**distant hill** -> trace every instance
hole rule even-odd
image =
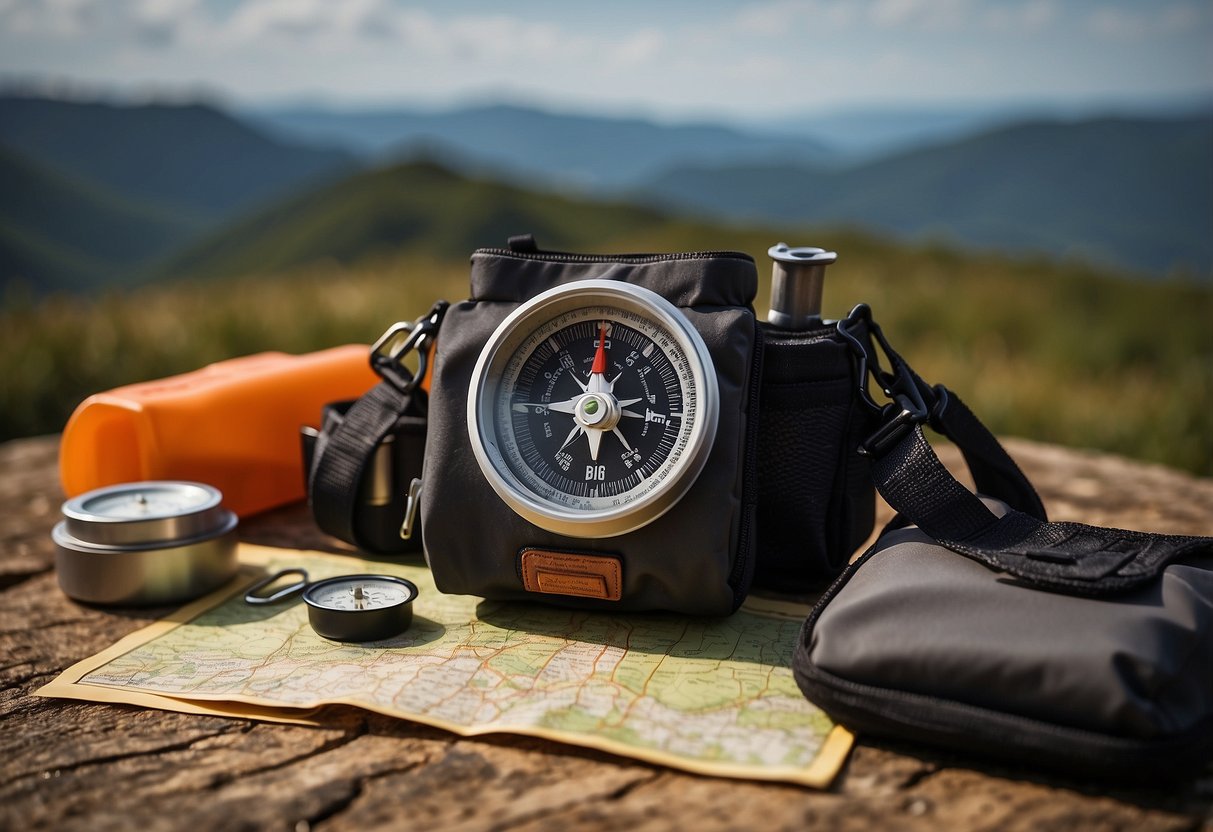
[[[1207,277],[1213,273],[1213,119],[1142,120],[1108,118],[1076,123],[1036,123],[999,129],[975,137],[841,169],[783,165],[683,166],[656,178],[647,192],[648,198],[672,208],[736,219],[845,223],[906,236],[928,235],[962,244],[1072,256],[1159,274],[1178,266]]]
[[[353,157],[341,151],[315,149],[276,141],[223,113],[205,105],[121,105],[24,97],[0,97],[0,285],[17,276],[39,289],[82,288],[99,285],[137,270],[202,230],[280,198],[290,192],[353,168]]]
[[[198,230],[199,224],[177,216],[153,204],[136,202],[101,186],[74,179],[44,165],[0,147],[0,285],[15,277],[45,290],[82,290],[101,281],[121,281],[124,269],[163,254]]]
[[[662,124],[642,119],[566,114],[508,105],[493,105],[434,112],[405,109],[349,111],[314,109],[265,110],[248,113],[249,117],[291,139],[344,146],[375,158],[406,155],[418,149],[451,151],[463,160],[500,173],[532,177],[543,183],[572,184],[601,189],[637,185],[674,164],[718,164],[746,162],[825,162],[833,156],[831,148],[805,136],[772,135],[715,124]]]
[[[465,177],[432,162],[413,162],[361,173],[279,204],[203,239],[162,266],[164,276],[222,276],[269,272],[324,260],[351,263],[368,256],[403,251],[463,259],[477,246],[502,242],[521,230],[534,232],[545,245],[592,249],[617,236],[637,234],[666,220],[659,212],[622,203],[598,202],[521,189],[499,182]]]
[[[1036,100],[954,102],[940,105],[900,104],[846,106],[758,119],[751,122],[752,128],[768,134],[811,135],[827,143],[846,159],[860,161],[957,140],[1010,125],[1046,121],[1074,122],[1106,117],[1141,119],[1165,119],[1206,117],[1213,113],[1213,96],[1206,94],[1179,94],[1170,96],[1156,95],[1140,99],[1117,97],[1078,101]]]
[[[160,104],[128,105],[35,98],[0,98],[0,143],[69,175],[111,188],[127,197],[149,201],[199,221],[223,220],[303,185],[352,167],[352,157],[342,151],[302,146],[275,140],[223,112],[203,104]]]

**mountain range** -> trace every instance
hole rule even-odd
[[[456,166],[509,175],[514,180],[600,190],[641,186],[669,167],[680,164],[716,165],[743,162],[825,163],[836,154],[830,147],[806,134],[768,134],[717,124],[660,124],[651,120],[549,112],[534,108],[511,105],[487,105],[440,111],[397,109],[349,111],[301,108],[249,112],[251,120],[289,140],[348,148],[372,161],[422,154],[439,157]]]
[[[132,105],[13,96],[0,100],[0,284],[19,275],[43,289],[80,288],[130,277],[182,244],[234,217],[262,208],[289,192],[354,169],[354,156],[342,150],[317,148],[275,140],[212,106],[156,104]]]
[[[1011,126],[947,144],[901,153],[860,165],[835,169],[788,165],[688,166],[666,172],[651,183],[647,200],[675,209],[731,219],[856,225],[904,237],[932,236],[948,243],[1053,254],[1148,272],[1180,267],[1197,274],[1213,273],[1213,118],[1151,120],[1110,118],[1071,123],[1044,122]]]
[[[39,290],[86,289],[117,281],[179,275],[262,272],[327,257],[347,261],[399,247],[449,256],[527,229],[587,249],[619,230],[674,223],[681,214],[707,215],[719,222],[868,228],[909,238],[931,237],[951,244],[1082,258],[1157,277],[1178,269],[1205,279],[1213,276],[1213,120],[1207,116],[1043,121],[1002,127],[860,161],[806,133],[780,135],[716,125],[665,125],[643,120],[557,114],[506,106],[437,113],[327,114],[304,110],[234,114],[209,105],[125,104],[11,96],[0,99],[0,284],[19,277]]]
[[[608,242],[616,236],[632,237],[671,220],[658,212],[631,204],[586,199],[523,189],[502,182],[463,175],[431,161],[415,161],[372,169],[304,193],[202,239],[162,265],[163,272],[174,276],[209,277],[276,272],[324,260],[350,264],[367,257],[403,251],[428,255],[448,261],[462,259],[479,246],[501,244],[520,230],[531,232],[548,245],[586,250]]]

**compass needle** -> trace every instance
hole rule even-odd
[[[580,424],[575,424],[558,450],[563,451],[569,444],[577,438],[583,430]]]
[[[528,408],[542,409],[569,414],[574,414],[576,405],[577,397],[566,401],[556,402],[517,402],[512,407],[518,412],[527,412]]]
[[[585,431],[587,436],[590,452],[591,459],[597,462],[601,442],[604,431],[592,428]]]
[[[616,426],[611,431],[620,441],[625,449],[629,452],[633,450],[623,435],[618,426]]]

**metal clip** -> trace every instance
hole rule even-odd
[[[401,538],[406,540],[411,539],[416,525],[416,517],[420,502],[422,490],[422,479],[413,477],[409,486],[402,525],[400,531]]]
[[[857,358],[856,381],[861,401],[882,422],[875,432],[860,444],[858,451],[861,455],[880,457],[898,442],[907,432],[935,417],[946,404],[946,397],[941,400],[936,390],[927,385],[891,347],[878,324],[872,318],[870,307],[859,303],[846,318],[838,322],[837,330],[850,345]],[[869,376],[875,379],[892,402],[882,406],[871,395],[868,384]],[[882,368],[879,353],[883,353],[891,368],[891,372]],[[858,331],[862,323],[864,331],[861,335]]]
[[[307,588],[309,580],[308,572],[301,568],[289,568],[273,574],[259,581],[249,588],[244,597],[246,603],[252,605],[268,605],[273,604],[299,593]],[[283,587],[268,595],[259,594],[277,582],[290,575],[298,575],[300,579]]]
[[[372,346],[370,354],[370,364],[373,371],[405,395],[411,393],[426,376],[433,343],[449,304],[445,301],[437,301],[427,314],[411,322],[399,322],[390,327]],[[405,358],[416,350],[418,357],[418,368],[415,374],[411,373],[404,364]]]

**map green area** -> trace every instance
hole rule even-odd
[[[661,614],[600,614],[438,593],[425,567],[359,560],[335,555],[241,545],[242,576],[236,583],[131,636],[67,671],[38,693],[49,696],[140,704],[167,709],[296,722],[323,722],[317,707],[345,703],[462,734],[522,733],[600,749],[704,774],[787,781],[823,787],[837,774],[852,738],[804,698],[793,680],[789,661],[807,607],[756,599],[728,618],[703,619]],[[265,572],[304,567],[313,581],[345,574],[376,572],[407,578],[420,588],[411,629],[391,640],[353,646],[327,641],[311,631],[302,601],[257,608],[243,603],[243,588]]]

